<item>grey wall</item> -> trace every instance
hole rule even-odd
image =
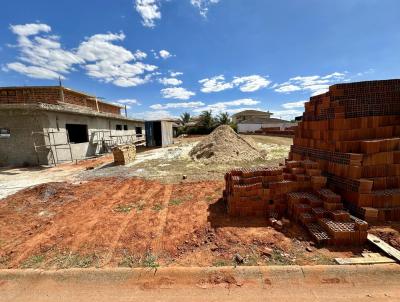
[[[94,133],[99,130],[111,130],[111,135],[136,134],[135,127],[142,127],[142,132],[144,135],[144,123],[124,120],[120,120],[103,117],[88,116],[70,113],[17,109],[2,109],[0,112],[0,128],[8,128],[12,131],[10,138],[6,138],[0,139],[0,165],[38,165],[38,159],[34,147],[34,138],[37,145],[49,144],[48,139],[41,135],[36,135],[32,138],[32,131],[43,132],[59,132],[51,136],[52,144],[60,144],[60,146],[53,147],[53,153],[57,156],[59,161],[67,161],[71,160],[71,152],[68,145],[61,145],[67,143],[67,132],[65,126],[67,124],[85,124],[88,128],[88,132],[89,142],[75,144],[71,144],[72,156],[74,160],[92,156],[101,152],[101,135]],[[48,151],[39,153],[39,164],[52,164],[51,152]],[[116,131],[116,124],[124,125],[128,125],[128,130]],[[104,139],[110,139],[108,132]]]
[[[142,127],[142,132],[144,135],[144,123],[125,120],[120,120],[100,117],[80,115],[67,113],[46,112],[47,119],[47,123],[44,128],[49,131],[57,131],[62,132],[56,136],[56,143],[67,143],[66,124],[83,124],[88,126],[88,132],[89,142],[75,144],[71,144],[73,159],[81,159],[101,153],[102,151],[101,141],[103,137],[107,140],[113,139],[109,136],[120,135],[136,135],[135,127]],[[60,149],[56,151],[60,160],[69,160],[71,157],[69,150],[62,150]],[[129,130],[116,130],[116,125],[127,125]],[[98,133],[98,131],[107,131],[107,133]]]
[[[172,128],[173,123],[168,121],[161,121],[162,140],[162,146],[164,147],[173,144],[173,126]]]
[[[10,138],[0,138],[0,165],[4,166],[9,165],[36,165],[38,162],[37,154],[34,149],[34,138],[37,145],[43,145],[44,143],[43,136],[40,135],[32,136],[32,131],[42,131],[42,126],[46,117],[40,112],[21,109],[10,109],[8,110],[0,110],[0,128],[8,128],[11,130],[11,134]],[[47,153],[39,153],[39,161],[46,161]]]

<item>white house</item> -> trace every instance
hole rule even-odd
[[[262,128],[279,128],[279,130],[284,130],[289,127],[295,126],[298,124],[292,122],[276,118],[271,118],[273,113],[267,111],[267,112],[255,110],[245,110],[237,113],[232,116],[232,120],[237,123],[238,127],[238,133],[251,133],[261,129]]]

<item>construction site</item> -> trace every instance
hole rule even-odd
[[[86,1],[16,0],[5,3],[0,10],[0,302],[243,302],[276,301],[281,302],[400,301],[400,24],[398,0],[275,1],[255,0],[156,0]]]
[[[250,288],[254,282],[262,282],[263,286],[284,286],[281,272],[271,279],[253,280],[252,267],[269,269],[280,265],[284,270],[313,267],[300,282],[306,282],[309,275],[335,285],[349,277],[336,277],[352,269],[348,266],[367,265],[371,268],[359,273],[368,285],[373,280],[369,276],[374,268],[384,269],[388,280],[399,280],[400,240],[400,79],[339,84],[330,87],[328,92],[310,98],[292,138],[257,134],[238,134],[228,125],[219,126],[209,135],[174,138],[172,144],[159,148],[146,145],[147,132],[142,135],[117,133],[99,142],[86,142],[84,148],[92,150],[92,145],[105,147],[99,153],[80,159],[70,152],[71,159],[61,162],[52,140],[44,140],[46,164],[30,166],[3,166],[0,171],[0,267],[5,270],[0,286],[16,277],[6,271],[32,269],[36,270],[101,269],[143,269],[154,272],[154,277],[139,277],[139,288],[182,288],[181,272],[177,273],[174,269],[194,269],[187,282],[204,289],[222,288]],[[122,120],[118,113],[108,117]],[[26,282],[30,277],[23,277],[19,282]],[[68,131],[59,131],[68,137]],[[395,287],[397,281],[388,281]]]
[[[172,146],[156,149],[125,142],[114,146],[112,152],[87,159],[30,168],[5,167],[1,169],[0,236],[0,267],[5,269],[22,268],[42,269],[181,266],[186,267],[289,265],[330,265],[366,263],[394,263],[399,260],[400,238],[400,169],[400,79],[334,85],[324,94],[313,97],[305,104],[305,111],[292,139],[257,135],[238,135],[228,126],[220,126],[208,136],[178,138]]]

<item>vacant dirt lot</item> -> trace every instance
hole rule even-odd
[[[149,150],[140,150],[136,162],[127,166],[113,166],[111,155],[74,164],[66,164],[48,169],[23,169],[1,170],[0,180],[5,179],[8,185],[14,184],[15,188],[8,190],[0,189],[6,198],[0,201],[0,268],[59,268],[82,267],[119,267],[204,266],[283,264],[332,264],[335,257],[348,257],[361,254],[368,246],[355,249],[315,248],[302,228],[296,225],[288,226],[281,233],[268,226],[266,219],[233,219],[227,216],[225,205],[221,198],[224,184],[223,176],[226,171],[242,163],[218,165],[206,165],[191,161],[186,155],[199,138],[187,138],[168,148]],[[260,162],[252,162],[245,165],[274,165],[284,160],[292,139],[274,137],[254,136],[262,148],[269,150],[270,159]],[[375,227],[373,232],[396,247],[400,240],[398,225]],[[183,174],[188,179],[182,180]]]
[[[0,205],[0,242],[1,246],[0,263],[2,268],[35,267],[51,268],[84,267],[143,266],[150,267],[175,265],[182,266],[212,266],[233,265],[234,256],[239,253],[244,259],[243,264],[251,265],[264,264],[329,264],[334,257],[351,256],[362,252],[363,248],[347,251],[313,248],[303,230],[296,225],[279,232],[267,226],[265,219],[231,219],[227,215],[221,198],[223,182],[205,182],[169,184],[132,178],[108,178],[93,180],[79,184],[63,183],[51,183],[24,190],[3,200]]]

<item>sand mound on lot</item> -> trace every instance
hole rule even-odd
[[[250,138],[238,136],[230,126],[222,125],[217,128],[209,135],[197,144],[189,153],[190,157],[195,160],[207,162],[221,162],[244,161],[253,161],[258,159],[262,159],[266,156],[257,146],[257,144]]]

